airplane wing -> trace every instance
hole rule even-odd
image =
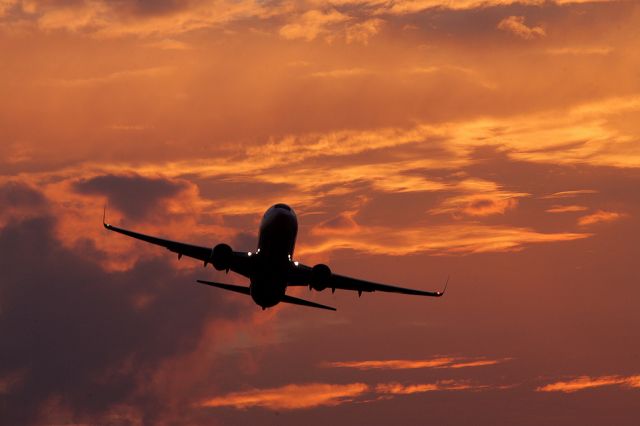
[[[178,254],[178,257],[187,256],[204,262],[205,266],[212,262],[213,249],[211,248],[182,243],[143,234],[114,226],[103,221],[104,227],[108,230],[163,247],[173,252]],[[249,256],[247,252],[241,252],[233,251],[230,261],[229,269],[248,278],[250,274]]]
[[[334,291],[336,289],[357,291],[360,295],[363,292],[375,292],[375,291],[435,297],[440,297],[444,295],[448,284],[448,277],[442,291],[426,291],[373,282],[354,278],[338,274],[330,273],[323,283],[319,283],[321,288],[326,286]],[[314,281],[313,272],[313,268],[299,263],[291,277],[290,285],[311,285]]]

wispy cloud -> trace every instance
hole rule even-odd
[[[577,377],[573,379],[565,381],[559,381],[535,388],[537,392],[558,392],[571,393],[587,389],[596,388],[615,385],[632,388],[640,388],[640,375],[628,376],[610,375],[612,376],[600,376],[596,377],[584,376]]]
[[[563,198],[571,198],[583,195],[596,194],[598,191],[590,189],[582,189],[580,190],[570,190],[558,192],[546,196],[540,197],[544,199]]]
[[[364,383],[336,384],[312,383],[308,384],[292,384],[276,388],[264,389],[254,389],[246,391],[232,393],[222,396],[209,399],[199,404],[203,407],[220,407],[229,406],[241,409],[256,406],[262,407],[274,410],[286,410],[311,408],[321,406],[335,406],[350,401],[368,391],[370,387]]]
[[[325,367],[338,368],[351,368],[359,370],[387,369],[391,370],[408,369],[439,368],[459,368],[476,367],[494,365],[511,360],[511,358],[499,358],[495,359],[479,358],[441,357],[421,360],[377,360],[355,361],[341,361],[327,362],[320,364]]]
[[[589,209],[585,206],[575,205],[555,205],[550,208],[544,211],[551,213],[558,213],[575,212],[588,210]]]
[[[388,383],[378,384],[375,389],[379,394],[402,395],[438,391],[476,390],[481,390],[491,388],[487,385],[480,385],[465,381],[444,380],[433,383],[413,384],[405,385],[398,383]]]
[[[381,383],[374,385],[368,385],[364,383],[336,384],[313,383],[305,384],[291,384],[276,388],[256,389],[231,393],[206,400],[197,405],[201,407],[231,407],[239,409],[244,409],[252,407],[261,407],[272,410],[290,410],[309,409],[322,406],[335,406],[352,402],[370,402],[375,400],[361,398],[371,394],[387,398],[400,395],[439,391],[472,391],[490,389],[490,385],[475,384],[469,381],[443,380],[432,383],[402,384],[397,382]]]
[[[591,214],[583,216],[578,219],[578,225],[583,226],[592,225],[597,223],[610,222],[616,221],[626,216],[622,213],[615,212],[602,210],[599,210]]]

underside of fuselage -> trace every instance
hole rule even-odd
[[[250,294],[255,303],[264,308],[271,307],[279,303],[285,295],[289,272],[292,266],[292,260],[297,234],[298,226],[296,214],[290,207],[284,204],[276,204],[266,211],[260,224],[257,250],[252,256],[253,267],[250,279]]]

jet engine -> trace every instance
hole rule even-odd
[[[216,270],[221,271],[230,269],[233,252],[232,248],[226,244],[218,244],[213,248],[212,257],[212,263]]]
[[[316,264],[312,269],[310,287],[317,291],[322,291],[327,288],[328,283],[332,274],[330,268],[325,264]]]

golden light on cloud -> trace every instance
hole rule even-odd
[[[478,367],[494,365],[511,360],[511,358],[488,359],[484,358],[477,359],[471,358],[449,357],[437,357],[432,359],[420,360],[377,360],[355,361],[343,361],[325,362],[321,364],[323,367],[338,368],[351,368],[359,370],[368,370],[387,369],[392,370],[413,369],[436,368],[456,368]]]
[[[223,407],[228,406],[241,409],[257,406],[275,410],[307,409],[322,406],[334,406],[348,402],[368,391],[370,386],[362,383],[340,384],[311,383],[302,385],[292,384],[277,388],[263,389],[256,389],[240,392],[236,392],[206,400],[199,405],[203,407]]]
[[[341,361],[323,363],[322,365],[326,367],[351,368],[362,370],[381,369],[405,369],[428,368],[433,368],[445,366],[452,364],[456,358],[450,357],[441,357],[425,360],[380,360],[358,361]]]
[[[375,389],[379,394],[402,395],[407,395],[419,393],[438,391],[478,390],[488,389],[490,387],[486,385],[474,385],[467,381],[444,380],[434,383],[415,384],[405,385],[398,383],[390,383],[378,384]]]
[[[588,210],[588,208],[584,206],[576,205],[555,205],[550,208],[546,210],[546,212],[553,213],[557,213],[576,212]]]
[[[571,190],[558,192],[542,197],[546,199],[561,198],[571,198],[583,195],[587,195],[594,194],[598,193],[598,191],[589,189],[582,189],[580,190]]]
[[[402,384],[397,382],[381,383],[374,385],[368,385],[363,383],[337,384],[312,383],[306,384],[291,384],[276,388],[262,389],[253,389],[245,391],[231,393],[203,401],[197,405],[204,408],[231,407],[238,409],[245,409],[253,407],[260,407],[272,410],[295,410],[308,409],[325,406],[334,406],[354,402],[371,402],[371,400],[359,399],[371,394],[382,396],[386,398],[395,396],[438,391],[473,391],[491,389],[489,385],[474,384],[469,381],[451,380],[443,380],[432,383]]]
[[[626,216],[622,213],[615,212],[602,210],[599,210],[591,214],[583,216],[578,219],[578,225],[583,226],[594,225],[592,224],[611,222],[616,221]]]
[[[367,253],[398,255],[423,252],[442,253],[476,253],[520,250],[528,244],[570,241],[589,237],[592,234],[582,233],[541,233],[530,229],[501,226],[483,225],[468,223],[462,223],[458,225],[430,226],[417,226],[413,228],[396,229],[379,227],[360,227],[359,232],[349,235],[338,235],[329,237],[314,244],[306,243],[301,243],[300,252],[305,254],[322,252],[340,249],[351,249]]]
[[[522,16],[510,16],[500,21],[497,28],[504,31],[509,32],[521,38],[528,40],[543,37],[547,34],[542,26],[536,26],[530,27],[525,24],[525,18]]]
[[[633,388],[640,388],[640,376],[636,375],[632,376],[625,376],[614,375],[610,376],[600,376],[598,377],[582,376],[566,381],[559,381],[535,388],[537,392],[558,392],[571,393],[587,389],[589,389],[615,385]]]
[[[310,41],[322,35],[332,35],[332,26],[349,20],[350,17],[334,9],[328,11],[310,10],[298,16],[294,16],[291,22],[283,26],[279,30],[280,36],[286,39],[301,39]]]

